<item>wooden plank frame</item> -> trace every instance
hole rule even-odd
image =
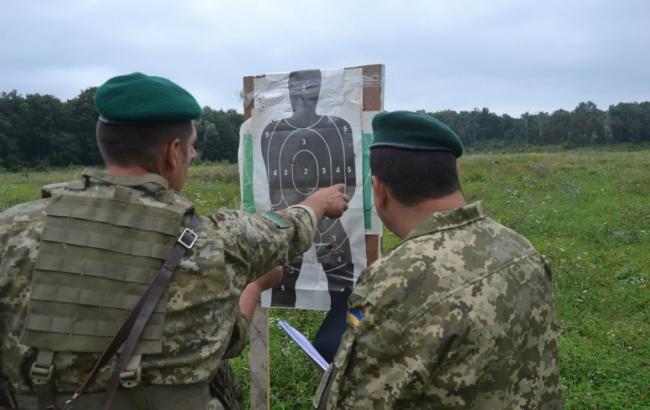
[[[251,378],[251,408],[255,410],[270,410],[269,339],[268,318],[267,311],[258,304],[250,326],[250,349],[249,358]],[[363,112],[383,111],[384,81],[384,64],[375,64],[349,68],[361,68],[363,80]],[[245,76],[243,80],[243,91],[242,95],[244,106],[244,120],[250,119],[254,106],[254,79],[264,76]],[[381,239],[380,235],[366,235],[366,254],[368,266],[377,260],[380,254]]]

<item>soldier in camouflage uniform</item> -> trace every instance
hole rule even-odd
[[[47,188],[43,199],[15,206],[0,213],[0,325],[2,372],[10,382],[20,409],[44,408],[41,393],[44,385],[52,388],[53,400],[60,409],[92,368],[98,355],[147,287],[194,211],[192,203],[177,193],[184,184],[189,164],[195,155],[196,131],[192,120],[200,115],[200,107],[188,92],[168,80],[136,73],[111,79],[98,90],[95,102],[101,115],[97,127],[98,144],[107,163],[107,171],[87,170],[80,181]],[[239,408],[241,399],[233,389],[233,376],[225,360],[240,354],[244,344],[248,323],[261,291],[279,281],[281,270],[273,269],[309,249],[319,219],[324,216],[336,218],[347,208],[347,198],[339,185],[321,190],[298,205],[269,215],[250,214],[224,209],[200,218],[196,242],[181,261],[140,339],[136,352],[137,360],[118,393],[111,409],[206,409]],[[97,409],[115,361],[115,357],[99,373],[74,406],[79,409]]]
[[[332,364],[322,379],[314,400],[315,407],[326,409],[561,409],[558,358],[558,331],[556,327],[550,270],[544,259],[525,238],[484,215],[480,203],[466,204],[459,187],[456,159],[464,152],[461,142],[451,129],[429,116],[406,112],[378,114],[373,121],[375,138],[370,150],[375,206],[385,225],[403,240],[397,247],[362,273],[349,300],[348,327]]]

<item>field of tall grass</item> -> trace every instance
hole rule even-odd
[[[564,330],[560,345],[563,395],[566,409],[649,409],[650,403],[650,149],[644,148],[633,151],[584,150],[548,153],[484,154],[469,155],[461,159],[461,178],[464,193],[469,201],[481,200],[488,215],[523,234],[551,261],[558,317]],[[324,316],[323,312],[272,310],[270,314],[271,404],[274,409],[308,409],[320,375],[315,366],[277,329],[277,321],[284,318],[308,335],[313,336]],[[207,213],[220,207],[239,208],[239,187],[236,166],[217,164],[192,166],[190,179],[183,193],[195,202],[200,212]],[[0,174],[0,211],[17,203],[37,198],[42,184],[79,178],[80,168],[46,172],[25,172],[17,174]],[[234,366],[246,386],[248,378],[248,355],[234,361]],[[397,244],[398,239],[387,231],[382,244],[385,252]]]

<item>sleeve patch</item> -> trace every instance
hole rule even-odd
[[[346,320],[349,325],[353,327],[359,327],[363,319],[363,314],[359,311],[355,309],[349,308],[348,309],[346,317]]]
[[[273,212],[270,211],[263,214],[262,215],[263,217],[274,224],[277,228],[281,229],[285,229],[289,228],[289,226],[286,221],[279,216]]]

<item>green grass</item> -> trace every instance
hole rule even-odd
[[[526,236],[552,262],[556,301],[559,320],[564,330],[560,345],[563,395],[566,409],[650,409],[650,150],[645,147],[634,151],[580,150],[571,152],[468,155],[461,160],[461,176],[464,193],[469,200],[481,200],[488,215]],[[287,320],[309,336],[313,336],[324,316],[323,312],[272,310],[270,315],[271,403],[274,409],[308,409],[320,375],[313,364],[283,335],[276,325],[279,319]],[[238,208],[239,204],[239,186],[235,165],[200,165],[192,168],[190,180],[183,193],[195,202],[200,212],[209,212],[220,207]],[[0,174],[0,209],[37,197],[42,184],[77,178],[80,169],[68,169],[42,173]],[[248,353],[233,363],[244,384],[248,385]],[[399,239],[387,232],[383,242],[384,251],[391,249]]]
[[[526,236],[541,252],[549,257],[553,268],[557,312],[565,331],[560,344],[564,401],[567,408],[641,409],[650,407],[650,301],[648,284],[650,278],[650,150],[636,152],[579,151],[572,153],[469,156],[462,164],[464,190],[470,199],[482,199],[488,214]]]

